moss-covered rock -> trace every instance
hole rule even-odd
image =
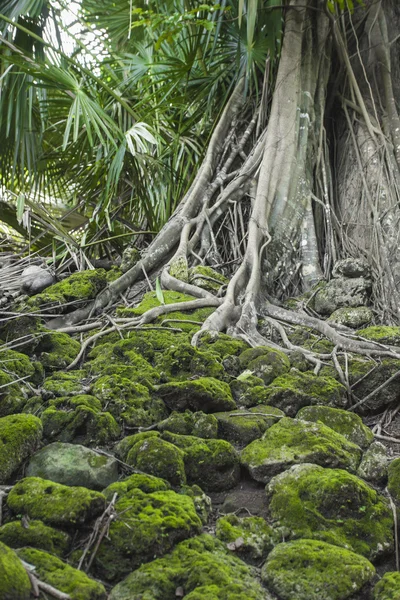
[[[305,464],[297,465],[273,478],[266,488],[270,515],[275,522],[289,530],[292,537],[316,539],[347,548],[372,560],[378,556],[393,550],[393,516],[386,499],[356,476],[340,469],[325,469],[316,465]]]
[[[375,585],[373,592],[373,600],[400,600],[400,572],[386,572],[383,576],[381,580]]]
[[[46,333],[41,339],[36,349],[38,357],[46,372],[50,372],[65,369],[76,357],[80,350],[80,343],[69,335],[65,333],[55,332],[50,333]]]
[[[177,588],[182,588],[187,600],[269,600],[270,596],[257,580],[253,570],[227,551],[222,543],[209,535],[203,535],[180,543],[171,554],[142,566],[112,589],[109,600],[171,600],[175,598]]]
[[[221,491],[229,489],[233,487],[238,483],[240,474],[239,459],[238,454],[231,444],[224,440],[208,439],[203,439],[192,436],[185,436],[163,432],[162,437],[179,448],[183,451],[183,458],[187,479],[189,484],[196,484],[206,491]]]
[[[266,396],[266,403],[274,406],[282,410],[289,416],[294,417],[301,407],[312,405],[323,405],[335,407],[344,408],[347,403],[344,386],[332,378],[318,376],[310,372],[302,372],[292,369],[290,372],[277,378],[268,386]]]
[[[27,302],[28,306],[35,309],[40,308],[45,308],[47,313],[56,309],[58,313],[65,313],[71,311],[71,306],[77,302],[84,302],[95,298],[98,293],[107,286],[107,275],[105,269],[96,269],[76,273],[57,283],[49,287],[43,292],[32,297]]]
[[[56,442],[46,446],[37,452],[31,459],[26,471],[26,477],[38,477],[68,486],[82,486],[89,489],[101,490],[118,479],[118,463],[114,458],[103,455],[81,445]]]
[[[27,314],[26,311],[22,310],[21,315],[14,319],[10,320],[4,320],[5,322],[0,324],[0,338],[6,342],[10,342],[14,341],[18,343],[18,351],[28,354],[32,354],[46,331],[41,322],[40,317]]]
[[[146,493],[150,493],[158,491],[165,491],[170,489],[170,484],[166,481],[160,478],[146,474],[134,474],[120,481],[113,483],[103,490],[103,494],[105,495],[107,501],[111,501],[114,494],[118,494],[119,498],[126,495],[134,495],[136,488]]]
[[[211,377],[203,377],[195,380],[172,382],[161,385],[157,388],[157,394],[165,403],[170,410],[183,411],[187,409],[209,413],[220,411],[234,410],[236,405],[232,397],[230,389],[228,384]]]
[[[123,274],[131,268],[140,260],[140,251],[136,248],[132,246],[128,246],[130,247],[125,248],[123,252],[122,257],[120,268]]]
[[[246,349],[239,357],[239,361],[242,368],[248,370],[255,376],[261,378],[266,385],[272,382],[277,377],[289,371],[290,367],[290,363],[284,352],[264,346],[263,346]]]
[[[179,493],[189,496],[192,499],[197,513],[200,518],[203,525],[207,525],[212,509],[212,503],[211,498],[207,495],[203,491],[198,485],[195,484],[191,486],[185,485],[180,488]]]
[[[236,553],[241,557],[248,560],[258,560],[266,557],[269,552],[278,540],[277,535],[262,517],[239,517],[234,514],[230,514],[218,519],[216,525],[216,537],[226,544],[228,549]]]
[[[262,438],[251,443],[241,452],[241,462],[248,470],[253,479],[266,483],[271,477],[295,464],[304,463],[312,463],[327,467],[342,468],[355,472],[361,460],[361,449],[322,423],[314,423],[298,420],[283,418],[265,432]]]
[[[101,376],[94,384],[92,390],[95,395],[119,423],[129,427],[147,427],[166,418],[168,414],[166,407],[161,399],[151,396],[147,387],[128,378],[116,374]]]
[[[366,306],[361,306],[357,307],[345,307],[335,310],[328,319],[328,321],[356,329],[372,321],[374,317],[372,310]]]
[[[376,485],[383,485],[386,483],[388,475],[388,463],[389,461],[387,449],[383,444],[375,440],[364,453],[360,464],[357,471],[358,476]]]
[[[358,335],[368,340],[382,344],[386,344],[396,346],[400,346],[400,327],[392,326],[377,325],[366,328],[357,331],[357,335]]]
[[[70,536],[64,532],[48,526],[42,522],[37,520],[32,520],[25,524],[20,521],[12,521],[0,527],[0,542],[1,542],[12,548],[19,548],[27,546],[38,548],[59,556],[64,556],[70,545]]]
[[[225,276],[212,268],[208,266],[198,265],[190,268],[188,274],[190,283],[213,293],[218,293],[222,285],[226,285],[230,282]]]
[[[32,548],[22,548],[17,551],[18,556],[27,563],[35,568],[34,572],[40,580],[52,586],[58,590],[70,596],[71,600],[106,600],[107,596],[106,591],[103,585],[89,577],[83,572],[72,567],[56,557],[46,552]]]
[[[169,417],[158,424],[158,430],[162,432],[166,431],[183,435],[193,435],[197,437],[208,439],[217,438],[218,436],[218,422],[215,416],[211,414],[206,414],[201,411],[194,413],[188,410],[183,413],[173,411]]]
[[[179,487],[186,483],[185,469],[182,451],[174,445],[155,436],[142,439],[139,433],[139,440],[132,446],[127,455],[126,462],[135,468],[155,476],[165,479],[170,482],[172,486]]]
[[[240,408],[249,407],[264,403],[264,398],[266,394],[266,388],[262,379],[256,377],[249,371],[244,371],[229,383],[231,389],[232,395],[235,401]]]
[[[81,487],[69,487],[36,477],[29,477],[19,481],[10,492],[7,498],[7,504],[13,513],[25,515],[33,519],[40,520],[49,525],[60,526],[72,526],[81,524],[101,514],[105,507],[105,498],[101,493]]]
[[[353,413],[340,409],[323,406],[308,406],[303,408],[298,412],[295,418],[315,422],[320,421],[338,433],[342,435],[351,442],[357,445],[364,450],[370,446],[374,439],[374,435],[368,427],[364,425],[360,417]]]
[[[248,347],[247,343],[243,341],[222,333],[206,332],[199,338],[197,346],[201,351],[211,351],[222,359],[228,356],[237,356],[244,352]]]
[[[14,551],[7,547],[4,543],[0,542],[0,596],[1,600],[30,600],[31,585],[29,577],[26,571],[18,557]]]
[[[400,393],[399,378],[394,378],[389,384],[387,380],[400,370],[400,360],[391,358],[382,358],[378,364],[372,363],[365,364],[359,367],[359,375],[355,383],[353,383],[352,389],[357,397],[362,398],[370,395],[372,396],[357,409],[364,414],[376,413],[381,411],[386,406],[400,399]],[[385,383],[384,389],[382,393],[370,394],[373,392]],[[352,372],[355,364],[350,367]]]
[[[50,401],[48,407],[41,414],[44,436],[48,440],[56,440],[62,442],[80,443],[86,445],[103,445],[115,440],[120,434],[120,428],[112,415],[108,412],[102,412],[100,401],[95,397],[87,395],[77,395],[72,397],[58,398]]]
[[[86,372],[83,370],[76,370],[68,372],[59,371],[46,378],[42,386],[42,394],[48,397],[62,397],[79,395],[88,393],[90,389],[89,380],[86,379]]]
[[[345,600],[362,589],[365,584],[371,581],[375,573],[373,565],[366,559],[346,549],[337,547],[324,542],[312,540],[298,540],[277,545],[269,555],[261,573],[262,579],[268,587],[283,600]]]
[[[371,289],[371,281],[362,277],[353,278],[339,277],[330,281],[323,286],[319,287],[311,302],[314,310],[322,315],[330,315],[336,310],[343,307],[357,307],[367,305]]]
[[[396,502],[396,503],[400,505],[400,458],[396,458],[389,463],[388,470],[388,489],[390,493]]]
[[[158,491],[147,494],[136,487],[116,501],[115,509],[118,516],[110,525],[107,537],[102,540],[95,558],[96,569],[104,580],[111,581],[118,580],[145,562],[149,561],[171,550],[174,544],[198,533],[201,528],[201,521],[196,512],[193,501],[188,495],[181,495],[171,491]]]
[[[155,360],[159,354],[163,353],[182,344],[186,344],[189,340],[189,336],[185,333],[172,332],[167,329],[163,330],[159,329],[144,329],[138,330],[133,329],[127,333],[124,342],[123,347],[125,351],[132,351],[141,356],[154,366]],[[97,346],[97,352],[101,354],[101,346]],[[115,343],[120,341],[119,335],[118,337]],[[106,348],[110,348],[107,344]],[[102,346],[106,345],[103,342]]]
[[[131,351],[130,340],[123,339],[114,344],[108,343],[97,347],[92,350],[89,355],[90,362],[87,364],[88,372],[92,375],[98,375],[102,376],[111,375],[116,375],[121,378],[128,378],[133,382],[145,385],[151,388],[152,386],[160,381],[160,374],[152,366],[149,362],[133,350]]]
[[[272,406],[260,405],[246,410],[241,409],[236,411],[215,413],[215,416],[218,422],[218,429],[219,437],[228,441],[236,446],[243,447],[256,439],[260,438],[266,430],[277,422],[281,418],[285,416],[282,411]]]
[[[27,401],[27,393],[25,387],[21,385],[21,382],[15,383],[16,378],[0,369],[0,417],[3,417],[17,413],[22,411]]]
[[[156,367],[162,376],[171,379],[184,381],[192,376],[222,378],[224,375],[224,370],[222,365],[219,361],[219,357],[212,353],[208,352],[202,352],[195,348],[188,342],[185,344],[181,344],[177,347],[174,347],[158,355],[155,362]]]
[[[3,369],[15,379],[20,379],[24,378],[36,384],[40,384],[43,379],[43,368],[40,362],[32,362],[27,355],[13,350],[3,349],[0,352],[0,364],[2,369]]]
[[[42,425],[40,419],[32,415],[21,414],[19,415],[12,415],[0,418],[0,484],[5,483],[16,470],[20,467],[24,460],[34,452],[38,446],[42,435]]]

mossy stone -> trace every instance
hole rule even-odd
[[[331,377],[321,377],[309,372],[302,372],[292,369],[291,371],[277,378],[268,386],[266,396],[266,403],[275,406],[284,411],[287,416],[294,417],[301,407],[312,405],[323,405],[341,408],[345,407],[347,403],[344,386]]]
[[[290,363],[284,352],[264,346],[263,346],[246,349],[239,357],[240,364],[242,368],[251,371],[254,376],[261,378],[266,385],[272,382],[277,377],[289,371],[290,367]]]
[[[3,369],[14,378],[26,378],[31,381],[35,382],[35,376],[37,373],[40,377],[36,377],[36,384],[41,382],[40,374],[38,373],[34,363],[30,360],[28,356],[20,352],[14,351],[15,350],[2,349],[0,353],[0,364]]]
[[[372,560],[380,555],[393,551],[393,516],[387,501],[371,487],[358,477],[340,469],[325,469],[316,465],[305,464],[294,466],[287,471],[273,478],[266,488],[270,516],[274,522],[290,531],[292,537],[297,537],[321,540],[339,546],[345,547]]]
[[[332,313],[328,319],[328,321],[356,329],[372,321],[374,317],[374,314],[370,308],[366,306],[361,306],[357,307],[343,307],[336,310]]]
[[[51,396],[60,397],[79,395],[79,394],[88,393],[88,385],[84,383],[86,376],[86,372],[83,370],[76,370],[68,372],[59,371],[46,378],[42,386],[42,394],[45,390],[47,397]]]
[[[290,419],[285,417],[266,431],[261,439],[255,440],[243,449],[241,453],[241,462],[248,470],[254,480],[266,483],[270,478],[295,464],[302,463],[312,463],[327,467],[342,468],[355,472],[360,462],[362,453],[360,448],[320,422],[313,423],[300,420]]]
[[[114,458],[103,455],[81,445],[56,442],[46,446],[33,455],[28,465],[26,472],[26,477],[40,477],[60,484],[72,486],[82,486],[89,489],[101,490],[110,484],[118,480],[118,463]]]
[[[388,489],[390,493],[393,497],[397,504],[400,504],[400,458],[396,458],[389,463],[388,470]]]
[[[135,489],[134,493],[125,495],[117,501],[115,507],[118,517],[111,523],[107,536],[102,540],[95,558],[96,571],[107,581],[119,580],[143,563],[149,561],[170,551],[174,544],[200,532],[202,523],[196,512],[193,500],[186,495],[181,495],[171,491],[158,491],[147,494],[139,489]]]
[[[234,410],[236,405],[232,397],[230,389],[228,384],[211,377],[202,377],[195,380],[172,382],[161,385],[157,388],[157,394],[165,403],[170,410],[174,410],[183,411],[187,409],[194,411],[202,411],[206,413],[211,413],[221,411]]]
[[[221,491],[229,489],[233,487],[238,483],[240,475],[239,457],[237,452],[231,444],[224,440],[210,439],[203,439],[192,436],[185,436],[164,432],[161,437],[179,448],[183,451],[183,458],[187,479],[189,484],[196,484],[206,491]]]
[[[160,437],[160,433],[156,431],[152,430],[150,431],[146,431],[136,434],[130,436],[126,436],[119,441],[116,445],[114,449],[117,456],[125,462],[129,452],[137,443],[138,443],[150,438],[156,438]]]
[[[375,585],[373,592],[373,600],[400,600],[400,572],[386,572],[382,577],[380,581]]]
[[[47,330],[43,327],[40,317],[31,315],[22,308],[21,313],[17,318],[10,320],[5,320],[5,322],[0,325],[0,338],[6,342],[10,342],[14,341],[18,342],[18,351],[23,352],[30,355],[34,352],[42,337]]]
[[[31,583],[27,573],[16,553],[0,541],[0,596],[1,600],[30,600]]]
[[[376,342],[383,344],[398,346],[400,345],[400,327],[394,326],[375,325],[367,328],[361,329],[356,334],[368,340]]]
[[[81,301],[87,301],[95,298],[98,293],[107,286],[107,277],[105,269],[96,269],[75,273],[63,280],[49,287],[43,292],[32,297],[27,302],[28,306],[35,309],[39,307],[45,307],[47,312],[54,309],[58,312],[69,312],[71,309],[71,303],[75,303]]]
[[[40,419],[32,415],[22,414],[18,415],[12,415],[0,418],[0,484],[5,483],[16,470],[22,465],[23,461],[35,451],[38,446],[42,436],[42,425]]]
[[[157,370],[165,377],[176,380],[185,380],[192,376],[201,377],[206,377],[223,378],[224,374],[224,370],[218,356],[209,352],[202,352],[195,348],[188,342],[175,347],[173,347],[158,355],[155,362]]]
[[[266,557],[277,541],[277,535],[272,528],[262,517],[239,517],[234,514],[230,514],[218,519],[216,523],[216,537],[226,544],[228,549],[236,553],[242,558],[246,560],[259,560]]]
[[[190,486],[186,484],[179,489],[179,493],[189,496],[192,499],[197,513],[200,518],[203,525],[207,525],[212,509],[212,503],[211,498],[197,485],[195,484]]]
[[[66,333],[58,332],[54,332],[45,334],[41,339],[36,349],[39,359],[47,373],[53,371],[65,369],[77,356],[80,350],[80,343],[76,340]]]
[[[361,590],[363,586],[372,580],[375,574],[375,570],[372,564],[365,558],[348,550],[324,542],[312,540],[298,540],[278,545],[273,549],[261,571],[262,581],[282,600],[344,600]]]
[[[386,483],[388,476],[388,466],[389,460],[387,448],[381,443],[375,440],[364,453],[360,464],[357,471],[358,476],[375,485],[383,485]]]
[[[146,386],[131,380],[128,378],[115,374],[111,375],[100,376],[94,384],[92,390],[93,394],[97,397],[118,422],[129,427],[147,427],[166,418],[168,414],[166,407],[161,399],[151,396]]]
[[[139,440],[129,451],[126,460],[127,464],[152,475],[165,479],[170,482],[172,486],[179,487],[186,483],[185,469],[182,451],[171,443],[156,437],[152,437],[143,440]]]
[[[22,411],[27,401],[27,394],[24,386],[20,383],[12,383],[17,379],[0,368],[0,417],[8,416]]]
[[[56,557],[46,552],[32,548],[22,548],[17,551],[18,556],[27,563],[35,567],[34,572],[40,580],[52,586],[58,590],[70,596],[71,600],[106,600],[107,596],[106,590],[102,584],[92,579],[83,572],[72,567]]]
[[[211,414],[206,414],[201,411],[193,413],[187,409],[184,413],[173,411],[169,417],[159,423],[158,428],[159,431],[168,431],[183,435],[193,435],[200,438],[211,439],[218,437],[218,422],[215,416]]]
[[[209,535],[203,535],[178,544],[171,554],[144,565],[132,573],[124,580],[112,589],[109,600],[167,600],[175,598],[177,588],[183,588],[187,600],[271,600],[269,593],[260,585],[252,568],[246,565],[239,559],[227,551],[223,543]]]
[[[285,416],[283,412],[275,407],[264,405],[260,405],[246,410],[239,410],[228,412],[221,412],[214,415],[218,421],[218,427],[219,437],[228,441],[237,446],[244,447],[256,439],[260,438],[266,430],[277,422],[281,418]]]
[[[40,520],[49,525],[70,527],[76,525],[80,525],[102,513],[105,507],[105,498],[101,493],[81,487],[70,487],[36,477],[29,477],[19,481],[10,492],[7,498],[7,504],[13,513],[26,515],[33,519]]]
[[[20,548],[26,546],[38,548],[59,556],[63,556],[67,551],[70,545],[70,536],[64,532],[48,526],[42,522],[37,520],[31,520],[27,525],[23,525],[21,521],[14,521],[7,523],[0,527],[0,542],[1,542],[12,548]]]
[[[165,330],[153,329],[132,330],[127,333],[124,342],[124,349],[135,352],[141,356],[154,366],[154,361],[158,354],[163,353],[182,344],[186,344],[189,340],[187,333],[179,333],[170,331],[166,328]],[[120,341],[119,336],[117,341]]]
[[[87,395],[77,395],[69,398],[60,398],[50,401],[49,406],[40,414],[43,425],[44,437],[48,440],[55,440],[61,442],[67,442],[80,443],[86,445],[105,445],[118,438],[120,434],[120,428],[112,415],[108,412],[101,412],[101,403],[97,398]]]
[[[244,352],[248,348],[248,344],[243,341],[222,333],[206,332],[199,338],[197,347],[203,351],[211,351],[222,359],[228,356],[237,356]]]
[[[391,382],[387,384],[388,379],[400,370],[400,360],[392,358],[387,358],[383,357],[378,364],[371,363],[367,363],[357,380],[361,381],[354,383],[352,388],[357,397],[364,398],[369,395],[381,385],[385,384],[384,390],[380,393],[374,394],[356,410],[363,414],[367,414],[381,412],[384,407],[400,399],[400,393],[399,378],[394,378]]]
[[[213,293],[218,293],[222,285],[227,285],[230,281],[225,276],[209,266],[199,265],[189,268],[188,274],[190,283]]]
[[[158,491],[165,491],[170,489],[170,484],[166,481],[158,477],[146,474],[134,474],[120,481],[113,483],[108,486],[103,491],[107,501],[111,501],[114,494],[118,494],[118,498],[127,495],[134,495],[136,488],[146,493],[150,493]]]
[[[320,421],[338,433],[342,435],[351,442],[357,445],[363,450],[367,449],[374,440],[374,436],[371,430],[363,424],[362,420],[357,414],[340,409],[324,406],[309,406],[302,408],[297,414],[295,418],[315,422]]]

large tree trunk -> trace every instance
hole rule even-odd
[[[100,311],[146,271],[164,268],[163,285],[189,292],[211,302],[202,291],[184,283],[188,262],[210,262],[210,244],[214,256],[237,256],[238,236],[221,235],[226,216],[233,204],[242,216],[248,214],[246,246],[241,263],[231,280],[224,299],[216,301],[218,308],[204,324],[203,329],[245,335],[257,343],[263,342],[257,331],[257,317],[263,304],[266,312],[298,323],[298,317],[276,312],[264,297],[282,298],[295,291],[306,291],[318,280],[329,275],[332,262],[339,256],[364,255],[373,267],[376,304],[388,318],[399,317],[400,247],[398,240],[399,207],[400,125],[397,109],[400,91],[399,78],[399,41],[394,40],[400,12],[395,0],[372,2],[366,8],[358,7],[353,15],[330,15],[321,0],[291,0],[285,12],[284,38],[269,116],[264,131],[259,132],[259,116],[245,100],[243,79],[239,82],[212,137],[206,158],[191,188],[176,212],[145,253],[142,260],[98,297],[93,306],[52,322],[52,327],[69,325]],[[262,114],[266,114],[268,98],[263,96]],[[336,337],[334,342],[351,349],[348,343]],[[249,197],[254,198],[249,211]]]

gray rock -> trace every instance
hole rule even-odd
[[[23,270],[21,277],[21,291],[31,296],[39,293],[56,282],[55,276],[42,267],[36,265],[32,265]]]
[[[349,327],[356,329],[372,321],[374,315],[372,311],[369,307],[363,306],[358,307],[346,307],[340,308],[336,310],[332,313],[328,319],[328,321]]]
[[[367,261],[361,258],[347,258],[337,261],[335,264],[332,271],[332,276],[336,278],[342,276],[350,278],[363,277],[369,278],[371,273],[370,267]]]
[[[322,315],[330,315],[336,310],[343,307],[357,307],[367,305],[370,293],[371,284],[370,280],[361,277],[353,278],[347,278],[342,277],[332,280],[318,290],[314,298],[314,309]]]
[[[101,455],[83,446],[59,442],[55,442],[42,449],[33,456],[28,466],[26,473],[28,477],[38,477],[68,486],[81,486],[100,491],[118,479],[118,464],[115,459]]]
[[[388,456],[386,447],[381,443],[375,440],[364,454],[357,472],[358,476],[366,480],[378,485],[384,484],[387,478],[388,472],[387,468],[388,466]]]

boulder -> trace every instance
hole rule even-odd
[[[258,561],[265,558],[279,540],[279,536],[265,520],[261,517],[239,517],[234,514],[230,514],[219,518],[216,523],[216,537],[223,542],[224,542],[228,550],[232,551],[245,560]]]
[[[373,592],[373,600],[400,600],[400,572],[386,572],[382,577],[380,581],[375,585]]]
[[[28,546],[47,551],[58,556],[63,556],[69,548],[71,539],[67,533],[46,525],[42,521],[35,520],[23,521],[15,521],[9,522],[0,527],[0,541],[13,549]]]
[[[264,405],[259,405],[249,409],[244,409],[228,412],[214,413],[218,423],[218,427],[219,437],[228,441],[236,446],[243,447],[256,439],[260,438],[266,430],[277,422],[281,418],[285,416],[282,411],[272,406]]]
[[[338,260],[334,265],[332,271],[332,277],[336,278],[339,277],[346,277],[350,278],[365,277],[369,278],[371,274],[371,270],[369,264],[365,259],[361,258],[357,258],[349,257],[349,258]]]
[[[194,411],[202,411],[206,413],[211,413],[221,411],[233,410],[237,407],[234,401],[228,384],[211,377],[201,377],[200,379],[167,383],[159,386],[157,390],[157,394],[164,402],[170,410],[183,411],[187,409]]]
[[[24,414],[11,415],[0,418],[0,484],[6,483],[10,477],[22,464],[24,460],[34,453],[38,446],[42,436],[42,424],[39,418],[32,415]]]
[[[358,468],[357,473],[358,476],[370,482],[375,485],[383,485],[386,483],[388,476],[388,463],[389,461],[387,449],[383,444],[375,440],[365,452],[364,452],[362,460]]]
[[[31,583],[27,573],[16,553],[0,541],[0,596],[1,600],[29,600],[31,597]]]
[[[346,307],[355,307],[364,306],[368,304],[371,288],[371,280],[361,277],[350,278],[338,277],[319,287],[313,299],[313,307],[315,311],[322,315],[330,315],[339,308]]]
[[[355,329],[357,329],[373,320],[374,314],[370,308],[366,306],[361,306],[357,307],[345,307],[335,310],[328,319],[328,321],[334,323]]]

